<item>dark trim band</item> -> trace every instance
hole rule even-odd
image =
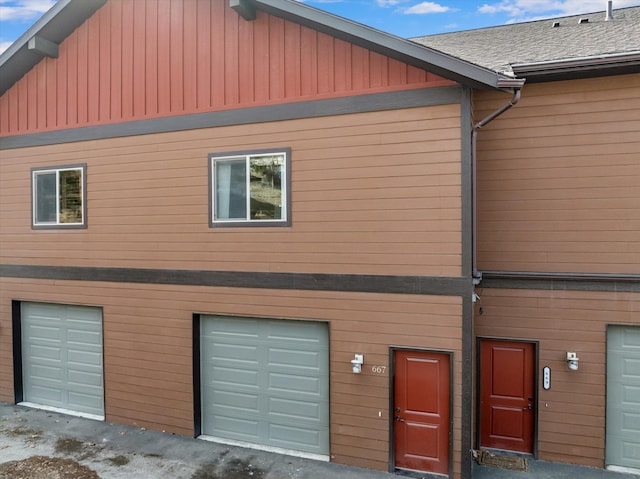
[[[121,268],[79,267],[22,265],[0,265],[0,277],[17,277],[22,278],[130,283],[165,284],[223,287],[306,290],[428,295],[463,296],[471,298],[472,284],[470,278],[452,277],[397,276],[383,275],[284,273],[215,271],[193,270],[172,270]]]
[[[45,132],[4,137],[0,138],[0,150],[36,146],[131,136],[147,134],[181,131],[195,129],[258,123],[346,114],[460,103],[460,86],[446,86],[370,94],[256,107],[174,116]]]
[[[640,274],[602,274],[580,273],[552,273],[530,272],[488,271],[482,271],[482,280],[479,286],[483,288],[522,289],[555,290],[596,291],[623,292],[640,292]]]

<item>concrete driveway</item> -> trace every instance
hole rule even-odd
[[[90,420],[46,411],[0,403],[0,463],[24,459],[35,456],[47,456],[71,459],[95,471],[101,479],[282,479],[398,479],[395,475],[381,472],[219,444],[154,431]]]
[[[402,476],[387,473],[225,445],[132,427],[85,419],[31,408],[0,403],[0,464],[37,456],[47,456],[72,460],[95,471],[101,479],[340,479],[397,479]],[[518,472],[473,464],[473,479],[640,479],[640,475],[616,473],[604,470],[571,465],[529,460],[528,472]],[[428,477],[415,473],[414,478]]]

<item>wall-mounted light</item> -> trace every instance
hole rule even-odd
[[[355,373],[361,373],[364,360],[364,358],[363,354],[355,354],[355,356],[353,360],[351,360],[352,368],[352,372]]]
[[[566,359],[568,366],[569,369],[573,371],[578,370],[579,366],[579,359],[576,352],[567,352],[566,355]]]

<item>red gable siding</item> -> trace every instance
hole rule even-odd
[[[246,21],[230,8],[227,0],[111,0],[67,38],[60,46],[58,59],[45,58],[0,98],[0,132],[3,136],[124,121],[383,91],[444,85],[452,82],[387,57],[280,18],[258,11],[256,21]]]

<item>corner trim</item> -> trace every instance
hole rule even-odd
[[[462,317],[461,360],[462,364],[461,369],[462,378],[461,395],[461,479],[471,479],[472,475],[472,458],[471,451],[473,448],[473,403],[474,379],[473,343],[474,345],[474,324],[472,294],[471,292],[462,298]]]

